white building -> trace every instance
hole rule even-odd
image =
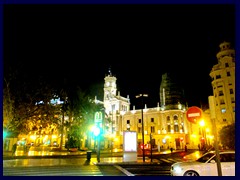
[[[218,64],[214,65],[210,73],[210,76],[212,79],[213,96],[215,100],[216,122],[218,132],[223,126],[225,126],[231,124],[235,122],[235,50],[231,48],[231,44],[228,42],[224,42],[219,45],[220,49],[216,56],[218,61]]]

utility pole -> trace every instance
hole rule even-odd
[[[152,144],[153,146],[152,141],[152,132],[150,135],[150,142],[151,154],[151,163],[153,158],[152,157]]]
[[[142,141],[143,147],[142,149],[143,153],[143,162],[145,162],[145,154],[144,139],[144,127],[143,112],[143,107],[144,109],[143,101],[143,97],[148,97],[148,94],[140,94],[135,97],[137,98],[142,98],[141,103],[142,106],[141,111],[142,118],[141,122],[142,126]]]
[[[217,136],[218,136],[217,131],[216,123],[215,121],[216,117],[215,106],[214,98],[213,96],[209,96],[209,104],[210,112],[210,116],[212,120],[213,127],[214,133],[214,145],[215,149],[216,157],[217,164],[218,176],[222,176],[222,172],[220,160],[219,150]]]

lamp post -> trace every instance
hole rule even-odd
[[[152,144],[153,146],[152,141],[152,133],[150,133],[150,142],[151,154],[151,163],[153,158],[152,157]]]
[[[206,144],[206,138],[205,125],[205,121],[202,119],[199,123],[201,129],[199,130],[201,130],[201,134],[203,142],[202,143],[204,144],[202,144],[205,149],[206,147],[205,148]]]
[[[142,139],[143,149],[142,147],[143,155],[143,162],[145,162],[145,156],[144,141],[144,127],[143,112],[143,107],[144,109],[143,104],[143,97],[148,97],[148,94],[140,94],[135,97],[137,98],[142,98],[141,104],[142,106],[141,110],[142,120],[141,122],[142,126]]]
[[[217,168],[218,172],[218,176],[222,176],[222,170],[221,168],[220,157],[218,144],[218,140],[217,135],[218,137],[216,122],[216,114],[215,107],[216,107],[215,103],[214,96],[209,96],[208,99],[209,102],[210,116],[212,120],[213,129],[214,135],[214,144],[216,156]]]

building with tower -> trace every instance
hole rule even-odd
[[[137,131],[138,146],[142,145],[142,123],[144,127],[144,143],[148,148],[150,144],[150,138],[154,148],[155,146],[160,145],[162,149],[167,149],[171,148],[178,149],[183,149],[185,145],[192,149],[198,148],[199,140],[199,126],[188,121],[186,117],[186,110],[187,106],[185,102],[184,93],[183,89],[169,73],[162,75],[162,80],[160,88],[161,105],[157,104],[157,107],[148,109],[146,103],[143,109],[135,109],[135,105],[131,111],[130,107],[130,99],[121,96],[119,91],[117,95],[117,78],[113,76],[110,69],[104,79],[104,93],[103,102],[106,114],[105,135],[105,147],[122,148],[123,142],[123,131]],[[142,111],[143,113],[143,120],[142,117]]]
[[[104,80],[104,89],[103,87],[104,93],[103,102],[105,110],[106,115],[105,126],[105,147],[112,147],[114,146],[114,142],[119,145],[120,140],[120,136],[122,136],[122,121],[120,118],[120,114],[124,114],[126,112],[130,110],[130,101],[129,97],[124,97],[120,96],[120,92],[119,90],[117,94],[117,82],[116,84],[117,78],[113,75],[112,74],[110,67],[108,73],[105,77]]]
[[[232,45],[228,42],[224,42],[219,45],[220,49],[220,50],[216,55],[218,62],[216,65],[214,65],[210,73],[210,77],[212,78],[212,82],[211,82],[213,90],[213,95],[215,102],[216,119],[217,129],[218,131],[224,126],[231,124],[235,122],[235,50],[230,46]]]

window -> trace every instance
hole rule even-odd
[[[220,100],[220,104],[223,105],[221,104],[225,104],[224,100]]]
[[[230,89],[230,94],[233,94],[233,89]]]
[[[216,75],[216,79],[220,79],[221,77],[221,75]]]
[[[227,76],[231,76],[229,71],[228,73],[227,71]]]
[[[127,120],[127,124],[130,124],[130,120]]]
[[[223,162],[235,162],[235,154],[233,153],[227,153],[225,154],[220,154],[220,161]]]
[[[167,127],[167,131],[170,132],[171,130],[171,126],[169,124]]]
[[[142,133],[142,128],[140,127],[138,127],[138,133]]]
[[[225,63],[225,67],[229,67],[229,64],[227,63]]]
[[[155,133],[155,126],[151,126],[151,133]]]
[[[174,120],[178,120],[178,116],[176,115],[174,115]]]
[[[167,116],[167,121],[170,121],[170,116]]]
[[[178,125],[174,125],[174,132],[179,132],[179,126]]]
[[[219,96],[223,96],[223,91],[219,91]]]
[[[155,123],[154,122],[154,118],[151,118],[151,122]]]
[[[141,123],[141,119],[139,119],[138,122]]]
[[[115,111],[115,105],[116,104],[112,105],[112,110]]]

